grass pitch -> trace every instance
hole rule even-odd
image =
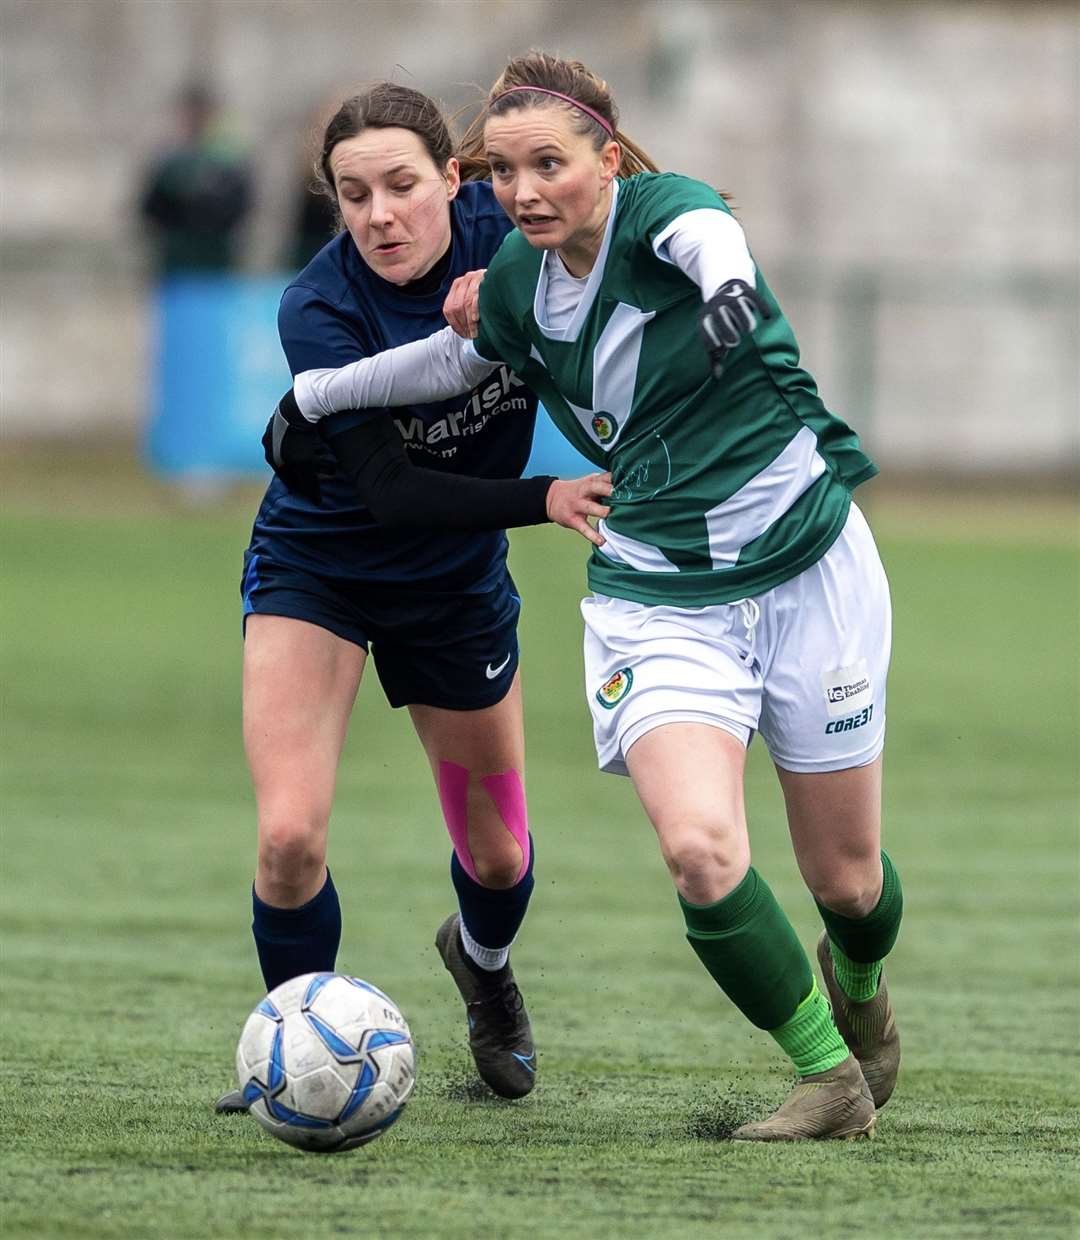
[[[458,1000],[432,946],[433,931],[451,906],[447,842],[423,758],[405,717],[386,708],[373,675],[363,689],[346,751],[331,835],[331,860],[346,915],[340,966],[385,987],[409,1017],[419,1046],[419,1088],[399,1125],[368,1149],[332,1158],[298,1154],[246,1120],[213,1117],[212,1099],[230,1084],[235,1038],[261,990],[247,927],[255,818],[239,741],[238,568],[253,507],[228,503],[192,516],[112,482],[74,513],[35,505],[18,485],[2,527],[5,670],[1,1210],[4,1235],[115,1237],[540,1237],[1069,1236],[1080,1222],[1077,1044],[1077,565],[1074,512],[1033,519],[1031,508],[955,509],[945,520],[922,505],[869,505],[895,593],[896,631],[887,755],[887,841],[904,877],[908,915],[889,973],[906,1050],[901,1082],[872,1142],[758,1148],[726,1141],[732,1127],[781,1100],[791,1080],[769,1037],[749,1029],[708,980],[682,938],[681,920],[647,823],[627,782],[597,774],[578,678],[584,546],[552,529],[516,534],[512,565],[525,598],[523,634],[531,818],[538,842],[537,895],[514,957],[541,1048],[541,1085],[527,1101],[498,1101],[473,1079]],[[819,926],[792,862],[773,774],[756,745],[748,788],[755,857],[811,948]]]

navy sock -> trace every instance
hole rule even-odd
[[[297,908],[280,908],[267,904],[252,890],[253,915],[252,930],[265,983],[268,991],[293,977],[312,972],[333,972],[341,935],[341,914],[337,893],[328,870],[325,884],[311,900]]]
[[[451,859],[451,878],[457,894],[462,922],[475,942],[484,947],[495,949],[506,947],[512,942],[524,918],[534,885],[533,873],[534,849],[530,835],[530,856],[527,870],[513,887],[502,889],[486,888],[469,876],[454,852]]]

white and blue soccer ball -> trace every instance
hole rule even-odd
[[[274,1136],[291,1145],[308,1151],[333,1152],[351,1149],[376,1139],[399,1118],[415,1084],[415,1055],[409,1027],[393,1000],[368,982],[337,973],[313,973],[295,977],[272,990],[253,1011],[242,1030],[236,1057],[239,1086],[254,1118]]]

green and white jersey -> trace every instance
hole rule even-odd
[[[654,253],[654,242],[677,217],[705,208],[729,211],[718,193],[701,182],[672,174],[642,174],[618,183],[602,247],[577,309],[562,328],[545,321],[547,270],[544,255],[516,231],[508,235],[487,271],[480,293],[480,331],[474,347],[482,358],[507,362],[539,396],[564,435],[591,461],[613,473],[612,515],[601,526],[607,542],[592,553],[587,580],[595,592],[647,603],[700,606],[755,596],[800,573],[824,554],[845,524],[852,489],[877,471],[850,428],[824,408],[812,377],[800,367],[797,341],[758,271],[755,288],[775,313],[728,355],[722,380],[714,380],[698,328],[702,291],[677,267]]]

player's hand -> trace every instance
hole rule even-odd
[[[610,507],[602,502],[612,493],[611,473],[596,473],[572,480],[556,480],[549,488],[546,499],[547,515],[552,522],[576,531],[596,546],[602,546],[605,540],[588,521],[588,517],[603,518],[610,514]]]
[[[276,474],[290,491],[317,505],[321,502],[321,480],[330,476],[334,471],[332,459],[315,425],[303,418],[291,388],[281,399],[269,421],[261,440],[265,458]]]
[[[699,324],[703,341],[709,357],[714,379],[722,378],[727,354],[757,328],[759,321],[773,318],[773,311],[752,286],[739,279],[731,279],[721,286],[705,304],[699,316]]]
[[[443,313],[448,323],[459,336],[468,339],[476,338],[479,324],[479,291],[486,269],[469,272],[455,279],[444,303]]]

